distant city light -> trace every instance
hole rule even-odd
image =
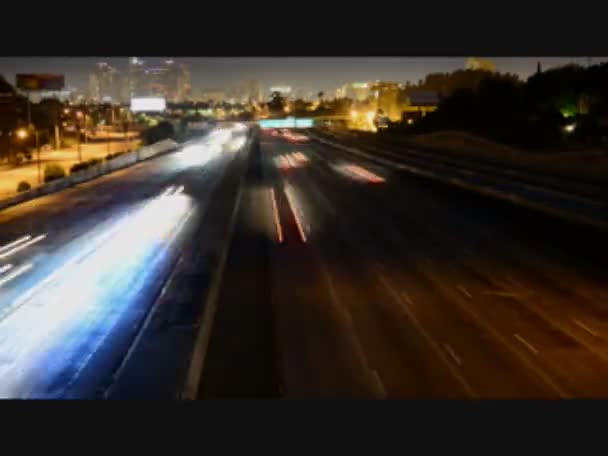
[[[569,124],[564,127],[564,128],[567,133],[572,133],[575,129],[576,124]]]

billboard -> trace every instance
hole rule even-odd
[[[296,118],[291,117],[284,119],[265,119],[258,122],[262,129],[283,128],[312,128],[314,125],[314,120],[310,118]]]
[[[166,102],[165,98],[161,97],[140,97],[136,98],[131,98],[130,109],[133,112],[160,112],[166,110]]]
[[[18,89],[28,91],[59,91],[64,89],[65,82],[64,79],[64,75],[54,74],[16,74],[16,85]]]

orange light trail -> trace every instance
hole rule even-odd
[[[280,221],[279,215],[274,189],[270,189],[270,193],[272,202],[274,218],[276,231],[277,231],[277,238],[279,243],[283,243],[283,236],[282,227]]]

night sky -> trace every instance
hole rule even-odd
[[[402,82],[408,81],[415,82],[431,72],[447,72],[465,67],[465,57],[399,58],[372,57],[342,58],[327,57],[319,58],[282,58],[175,58],[176,62],[188,63],[191,67],[193,89],[196,91],[205,88],[227,88],[241,81],[251,79],[259,80],[265,92],[273,85],[290,85],[294,88],[315,92],[320,90],[331,92],[346,82],[370,81],[375,79]],[[105,61],[121,70],[127,67],[127,58],[72,58],[68,57],[54,58],[47,57],[37,58],[12,58],[0,57],[0,72],[11,84],[15,83],[15,73],[41,72],[62,73],[66,75],[66,85],[83,91],[87,90],[89,72],[97,61]],[[558,58],[554,57],[496,58],[489,57],[497,66],[498,71],[515,73],[524,79],[534,72],[538,61],[542,64],[543,69],[570,63],[587,64],[588,58]],[[141,57],[148,64],[158,63],[162,59]],[[591,63],[607,62],[608,58],[592,58]]]

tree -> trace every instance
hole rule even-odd
[[[319,102],[319,106],[323,105],[324,98],[324,94],[325,95],[323,91],[319,91],[317,94],[317,95]]]
[[[284,116],[285,112],[286,101],[279,91],[274,91],[271,95],[271,99],[268,104],[268,108],[272,116]]]

